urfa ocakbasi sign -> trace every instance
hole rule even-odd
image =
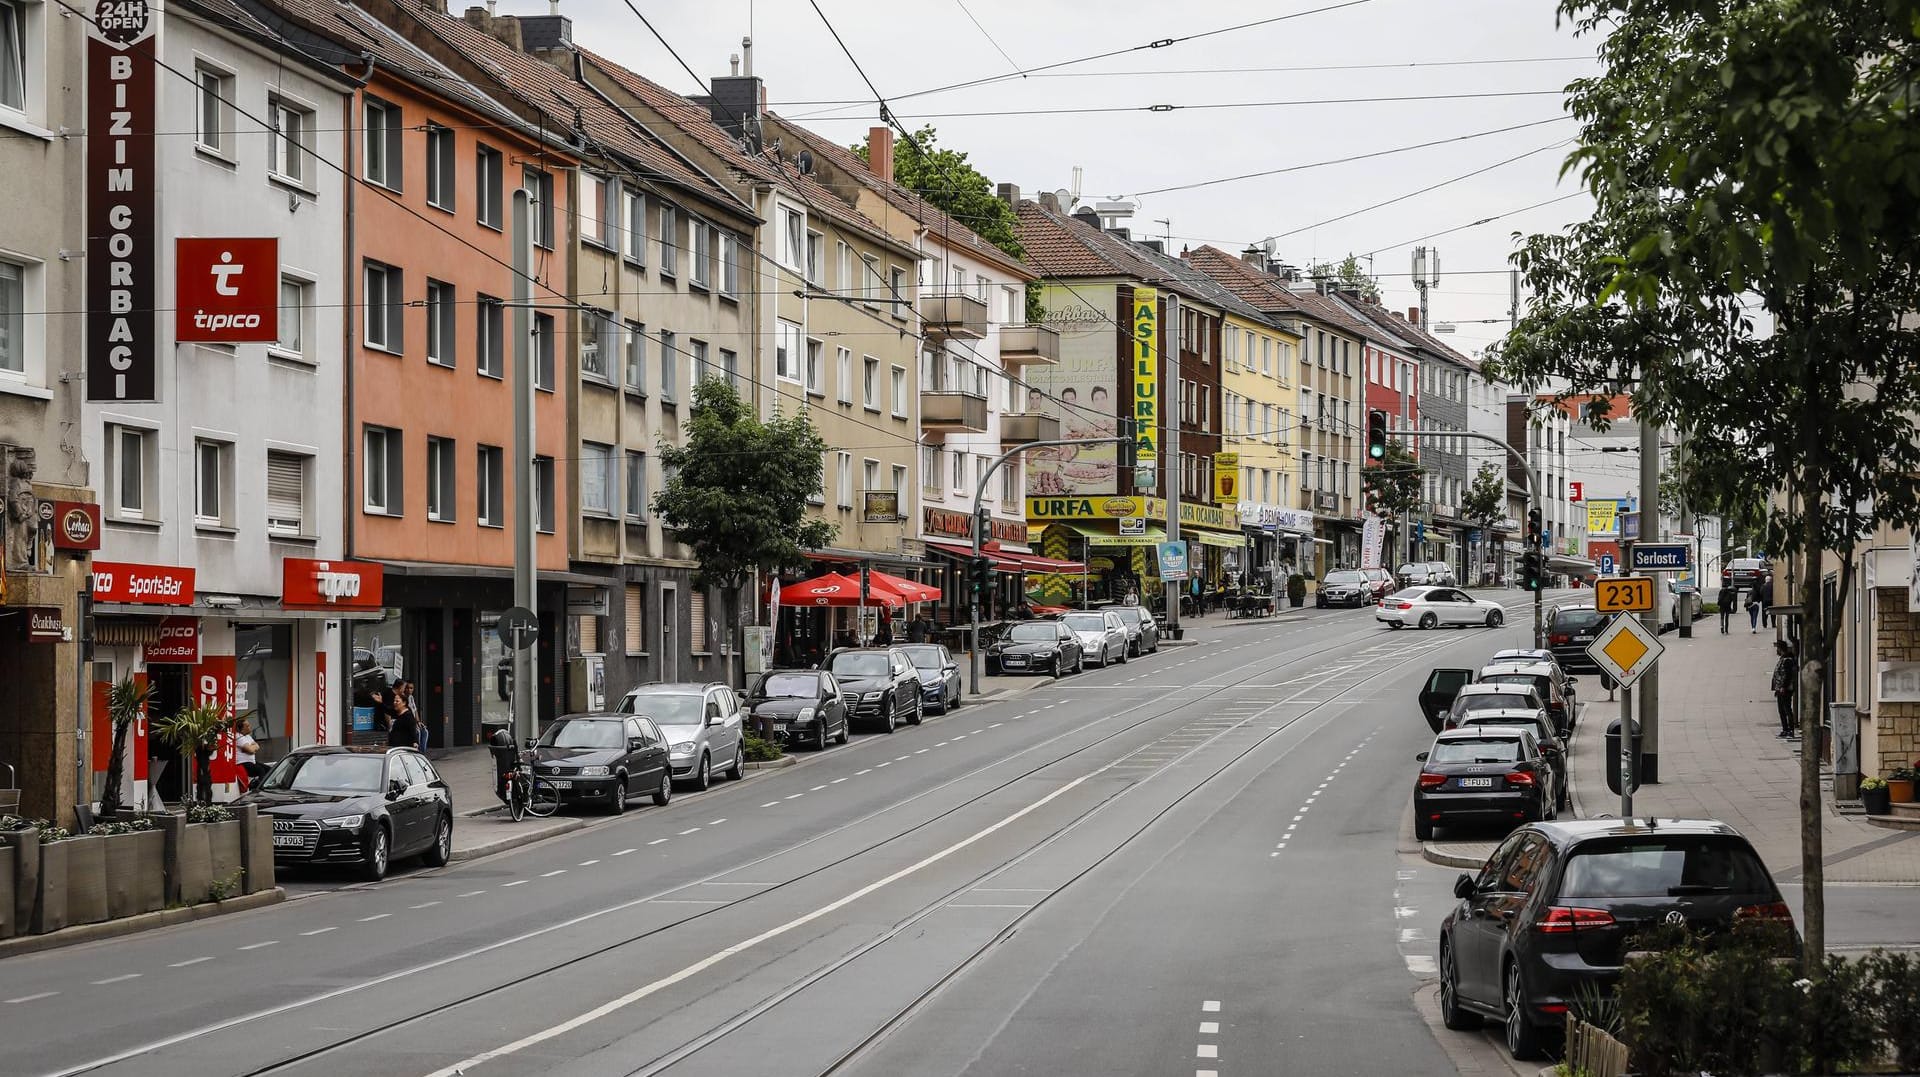
[[[157,400],[156,229],[155,119],[156,80],[154,15],[146,0],[103,0],[92,8],[87,47],[86,229],[87,326],[86,357],[87,399],[92,402]]]

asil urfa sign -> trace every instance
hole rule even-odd
[[[92,7],[86,51],[86,148],[85,152],[86,228],[86,399],[91,402],[156,401],[158,351],[155,278],[157,274],[155,132],[156,98],[155,26],[148,0],[103,0]]]
[[[1158,377],[1160,353],[1157,295],[1156,289],[1135,287],[1132,297],[1133,387],[1133,411],[1137,467],[1143,471],[1151,471],[1157,463]]]

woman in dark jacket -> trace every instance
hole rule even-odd
[[[1737,591],[1731,581],[1725,581],[1721,586],[1716,597],[1716,604],[1718,608],[1721,634],[1728,634],[1731,613],[1737,602]]]
[[[404,682],[397,682],[388,694],[389,721],[387,745],[391,747],[418,747],[418,716],[403,688]]]

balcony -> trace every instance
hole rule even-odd
[[[1041,364],[1053,365],[1059,363],[1061,352],[1060,334],[1045,325],[1004,325],[1000,331],[1000,358],[1009,367]]]
[[[957,432],[985,432],[988,427],[988,403],[985,396],[967,392],[947,391],[925,391],[920,394],[921,424],[924,429]]]
[[[988,327],[988,306],[985,301],[966,294],[921,295],[918,305],[926,333],[952,339],[979,340],[986,336]]]
[[[1054,417],[1035,413],[1031,414],[1003,414],[1000,419],[1000,439],[1003,446],[1027,444],[1039,441],[1052,441],[1061,439],[1060,419]]]

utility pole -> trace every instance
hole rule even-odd
[[[1165,425],[1165,449],[1160,457],[1166,480],[1168,543],[1180,543],[1179,512],[1181,490],[1179,481],[1181,396],[1180,364],[1182,328],[1178,296],[1169,291],[1166,295],[1166,315],[1159,335],[1161,372],[1166,384],[1166,404],[1163,413]],[[1181,638],[1179,599],[1183,581],[1162,581],[1167,596],[1166,611],[1173,638]],[[1166,360],[1169,353],[1173,357],[1170,366]],[[1189,557],[1188,571],[1193,571]]]
[[[515,515],[513,594],[515,605],[537,613],[535,563],[538,504],[533,487],[536,473],[534,462],[533,367],[530,200],[524,187],[512,191],[513,263],[513,460]],[[537,646],[513,650],[511,709],[516,744],[535,736]]]
[[[1677,631],[1680,638],[1688,639],[1692,637],[1693,609],[1703,591],[1706,576],[1699,563],[1699,546],[1695,532],[1695,520],[1685,486],[1685,463],[1686,433],[1684,428],[1676,426],[1676,474],[1679,478],[1680,515],[1678,524],[1680,533],[1692,544],[1694,564],[1691,574],[1695,595],[1680,594],[1676,614]]]
[[[1639,415],[1640,455],[1640,542],[1662,541],[1667,537],[1660,511],[1659,483],[1661,466],[1660,426],[1645,415]],[[1659,706],[1659,672],[1657,663],[1642,676],[1638,685],[1641,711],[1639,770],[1640,781],[1645,784],[1658,784],[1657,762]],[[1657,636],[1660,626],[1661,587],[1655,587],[1655,610],[1642,616],[1643,624]],[[1649,379],[1655,375],[1651,366],[1648,372]]]
[[[1408,538],[1411,533],[1410,511],[1402,509],[1396,544],[1404,549],[1396,552],[1407,561],[1417,561]],[[1403,428],[1409,424],[1409,401],[1414,389],[1415,381],[1410,368],[1403,367],[1403,373],[1406,377],[1405,388],[1399,393],[1400,417],[1400,424]],[[1396,571],[1395,566],[1388,564],[1381,567],[1390,574]],[[1423,309],[1422,314],[1424,320],[1425,293],[1423,287],[1422,294]]]

